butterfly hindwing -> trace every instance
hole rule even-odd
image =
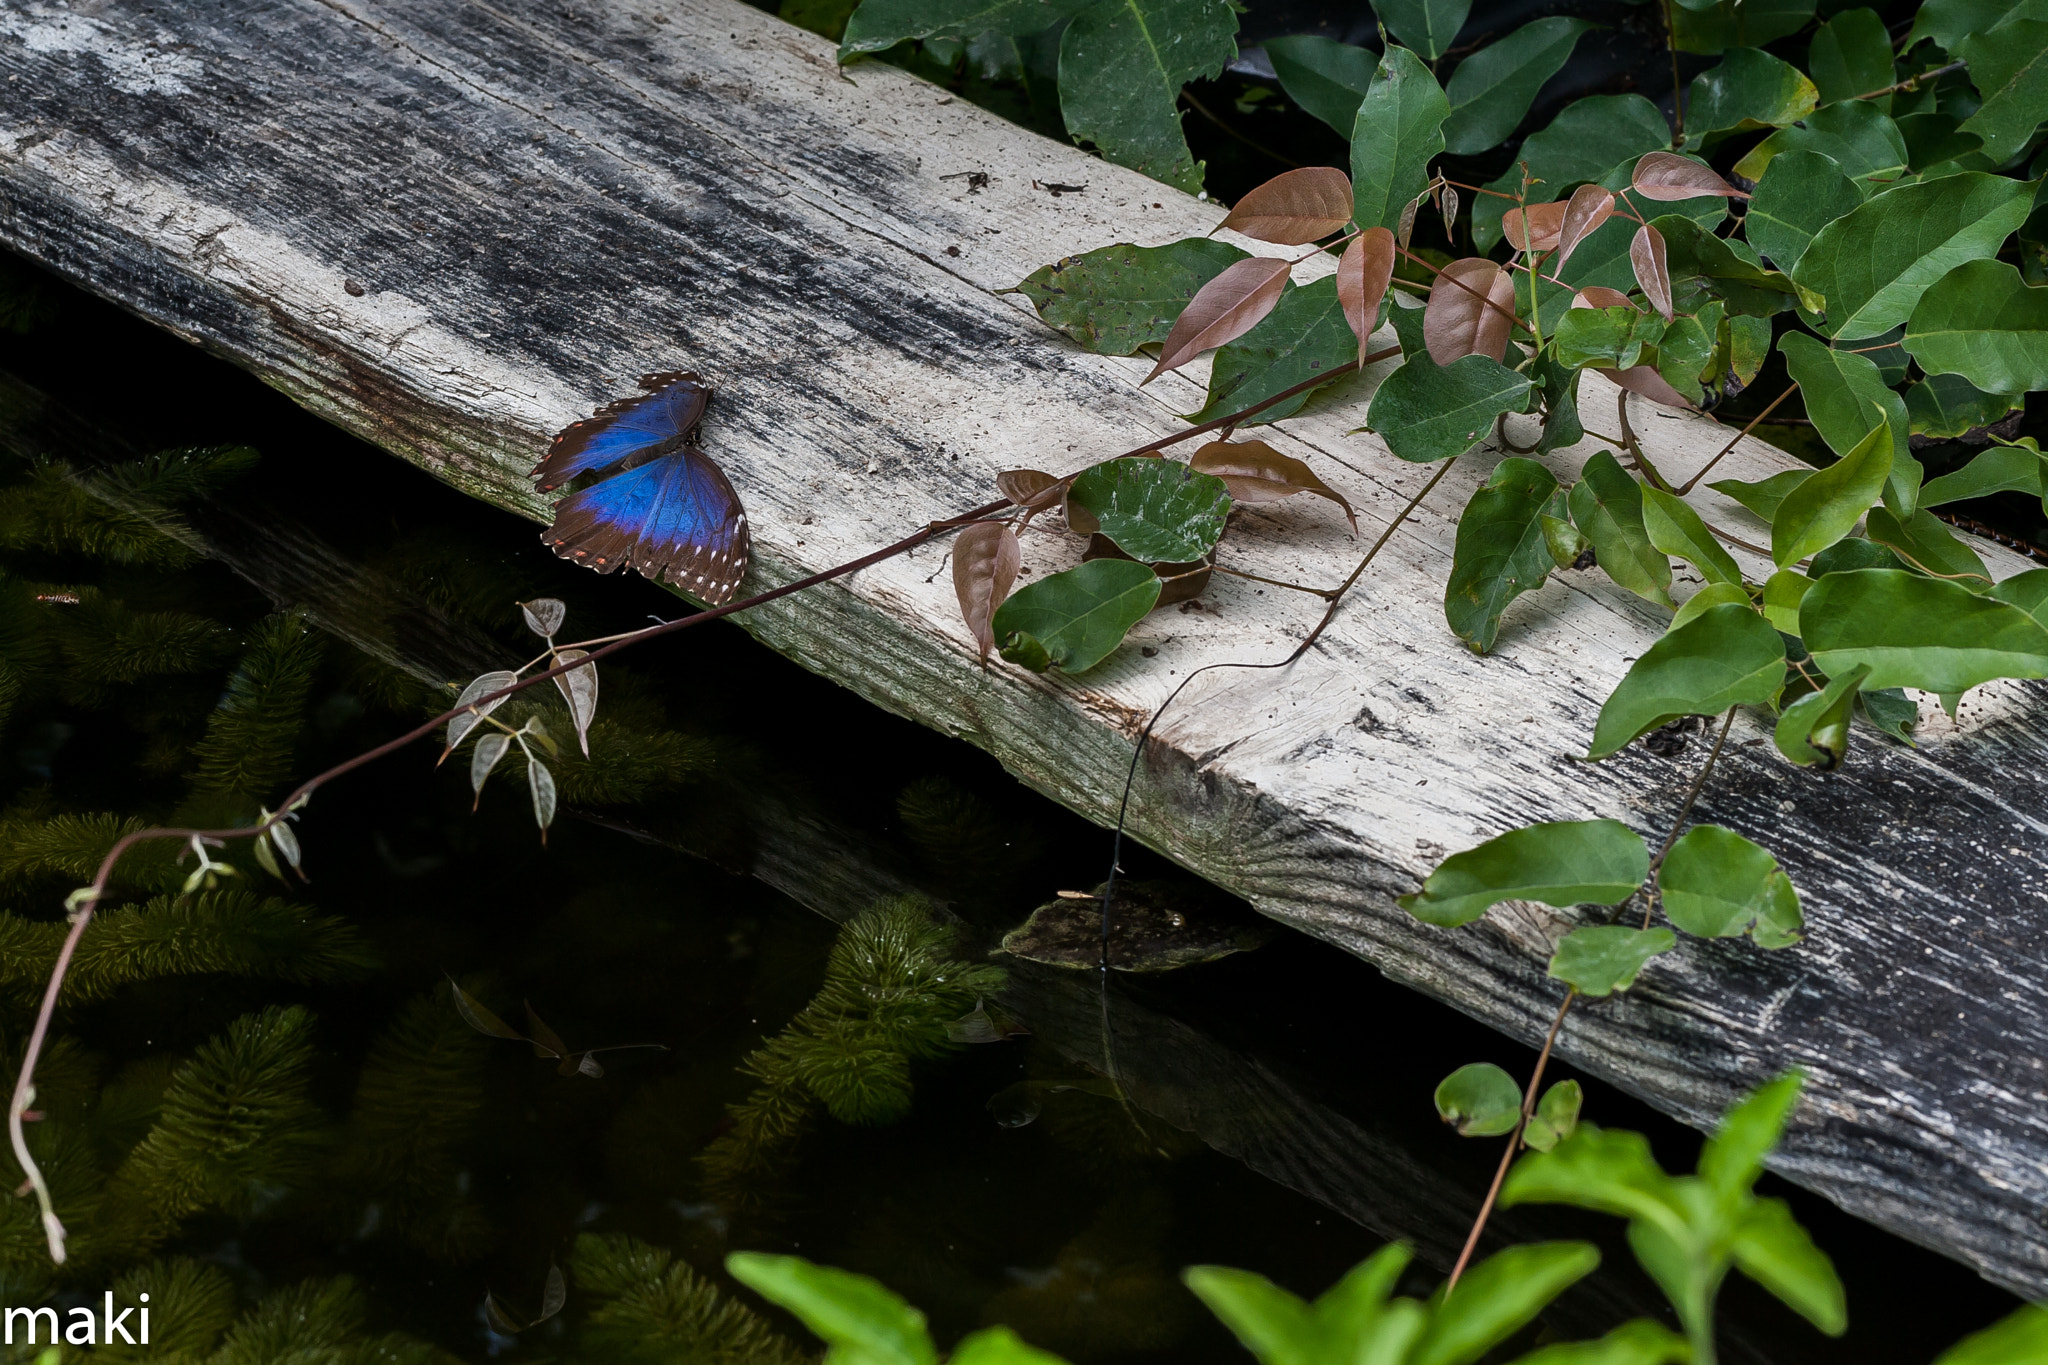
[[[540,492],[550,491],[581,473],[604,469],[638,456],[644,461],[690,440],[707,407],[711,391],[695,374],[670,372],[645,376],[638,382],[647,393],[600,407],[592,418],[575,423],[556,436],[546,457],[531,471]]]

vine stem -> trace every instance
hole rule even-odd
[[[1468,1265],[1487,1224],[1537,1102],[1541,1082],[1568,1013],[1580,995],[1576,987],[1571,987],[1554,1017],[1525,1090],[1516,1126],[1509,1136],[1496,1171],[1458,1259],[1445,1286],[1446,1297],[1452,1291]],[[1647,929],[1655,903],[1655,876],[1689,819],[1692,810],[1724,746],[1737,709],[1731,706],[1727,711],[1718,738],[1688,788],[1664,842],[1650,864],[1646,879],[1650,900],[1643,927]]]
[[[1798,391],[1799,385],[1795,382],[1787,387],[1784,391],[1752,419],[1704,466],[1676,491],[1680,496],[1687,493],[1716,465],[1762,422],[1794,393]]]
[[[131,832],[117,841],[104,856],[91,883],[66,902],[72,925],[62,942],[25,1049],[9,1105],[8,1138],[14,1156],[35,1196],[52,1261],[66,1261],[66,1234],[43,1173],[28,1149],[22,1120],[34,1097],[34,1074],[50,1032],[58,999],[80,942],[123,854],[140,842],[169,839],[219,846],[229,839],[260,838],[307,801],[322,786],[427,737],[458,716],[595,663],[631,646],[766,604],[867,568],[913,550],[942,534],[991,517],[1016,504],[1002,498],[927,526],[879,550],[742,600],[712,607],[616,637],[581,658],[552,667],[434,717],[401,735],[309,778],[287,795],[274,815],[252,826],[210,830],[160,827]],[[1232,414],[1154,440],[1114,458],[1142,457],[1206,432],[1232,425],[1334,378],[1400,352],[1397,346],[1374,352],[1295,385]]]

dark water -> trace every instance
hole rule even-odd
[[[160,1249],[224,1269],[240,1306],[308,1277],[352,1275],[365,1291],[370,1328],[410,1332],[465,1360],[688,1359],[655,1339],[602,1337],[592,1295],[573,1275],[561,1314],[515,1337],[487,1328],[484,1295],[527,1317],[581,1233],[626,1234],[671,1251],[717,1285],[729,1249],[787,1250],[877,1276],[927,1311],[941,1340],[995,1320],[1081,1362],[1232,1361],[1246,1357],[1178,1285],[1178,1268],[1202,1261],[1252,1267],[1300,1293],[1317,1293],[1389,1235],[1454,1249],[1498,1156],[1496,1144],[1461,1142],[1434,1121],[1429,1091],[1456,1064],[1487,1059],[1524,1073],[1530,1055],[1329,947],[1286,933],[1258,951],[1118,989],[1119,1058],[1136,1095],[1200,1135],[1151,1119],[1141,1136],[1115,1102],[1087,1089],[1100,1048],[1088,978],[1021,968],[1004,998],[1035,1034],[916,1064],[909,1116],[885,1127],[817,1121],[743,1200],[708,1186],[701,1161],[754,1085],[735,1068],[818,991],[837,926],[742,872],[763,865],[849,867],[834,913],[901,886],[922,887],[959,919],[958,954],[972,961],[1051,893],[1101,880],[1107,836],[1021,787],[981,754],[877,710],[719,625],[651,645],[605,673],[606,701],[666,738],[671,770],[630,801],[572,803],[542,849],[517,785],[496,781],[473,815],[465,776],[421,747],[323,790],[300,827],[314,881],[294,899],[358,929],[377,964],[353,979],[306,985],[223,975],[142,981],[60,1019],[115,1083],[192,1052],[249,1011],[296,1003],[314,1015],[318,1159],[242,1214],[196,1213]],[[547,593],[570,603],[570,634],[627,630],[678,603],[639,578],[598,578],[544,554],[531,526],[473,503],[303,413],[238,371],[81,295],[56,288],[54,313],[29,335],[0,338],[0,364],[81,418],[142,448],[246,441],[264,456],[218,503],[290,516],[354,564],[380,566],[428,641],[481,640],[506,664],[532,652],[510,602]],[[1917,1362],[2013,1306],[1967,1272],[1780,1185],[1850,1284],[1851,1335],[1830,1343],[1740,1280],[1723,1297],[1731,1360]],[[132,694],[120,705],[60,696],[8,722],[0,781],[8,807],[36,796],[64,809],[167,812],[184,779],[144,760]],[[331,640],[305,707],[294,775],[314,772],[413,723],[399,683]],[[1587,1336],[1655,1303],[1608,1219],[1539,1209],[1514,1214],[1514,1236],[1595,1236],[1607,1267],[1559,1306],[1557,1330]],[[654,1041],[669,1049],[605,1053],[603,1077],[563,1076],[521,1044],[482,1037],[453,1020],[449,973],[510,1021],[528,1003],[576,1048]],[[150,593],[247,631],[272,608],[260,592],[213,564],[143,577]],[[396,1105],[413,1123],[365,1124],[359,1086],[379,1047],[406,1020],[440,1040]],[[1665,1164],[1689,1169],[1698,1137],[1589,1082],[1588,1116],[1650,1133]],[[6,892],[14,914],[54,920],[65,885],[44,879]],[[84,560],[11,553],[9,572],[59,583],[92,571]],[[8,1285],[31,1284],[34,1240],[15,1216],[4,1252]],[[1002,1127],[989,1105],[1014,1118],[1018,1082],[1037,1083],[1037,1121]],[[1246,1154],[1326,1193],[1322,1203],[1224,1153]],[[1182,876],[1140,849],[1126,860],[1133,877]],[[1254,1149],[1275,1125],[1299,1139],[1290,1156]],[[94,1299],[123,1263],[60,1290]],[[12,1050],[27,1017],[18,998],[3,1014]],[[1443,1267],[1419,1264],[1407,1289],[1425,1293]]]

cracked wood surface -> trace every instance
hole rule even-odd
[[[1201,390],[1182,375],[1137,389],[1149,362],[1079,354],[1001,290],[1045,262],[1121,239],[1153,244],[1214,226],[1218,209],[1013,127],[886,66],[836,69],[829,44],[729,1],[192,0],[151,10],[97,0],[0,0],[0,235],[11,247],[256,372],[312,409],[482,499],[542,519],[524,475],[551,433],[654,369],[697,368],[718,387],[704,439],[745,499],[757,541],[750,591],[845,560],[917,525],[987,500],[994,472],[1021,464],[1063,471],[1174,430]],[[1777,1170],[2032,1297],[2048,1296],[2048,1125],[2040,862],[2048,786],[2039,684],[1974,692],[1954,725],[1927,702],[1918,751],[1862,734],[1847,770],[1823,777],[1787,769],[1745,717],[1697,812],[1766,842],[1803,890],[1811,933],[1790,951],[1694,941],[1653,964],[1631,994],[1575,1011],[1559,1046],[1573,1062],[1698,1125],[1778,1068],[1805,1066],[1811,1085]],[[1500,455],[1469,454],[1381,556],[1318,649],[1289,671],[1208,673],[1169,714],[1140,768],[1132,824],[1141,839],[1283,919],[1522,1039],[1539,1035],[1559,995],[1542,971],[1549,944],[1586,914],[1508,906],[1461,932],[1416,925],[1393,905],[1442,855],[1527,821],[1612,816],[1661,839],[1702,751],[1580,763],[1600,703],[1664,618],[1594,574],[1561,574],[1511,607],[1494,655],[1468,654],[1440,617],[1456,512]],[[1221,578],[1198,610],[1160,612],[1104,667],[1072,681],[977,669],[938,546],[756,612],[744,623],[769,645],[889,708],[987,748],[1024,781],[1098,820],[1109,819],[1142,718],[1194,667],[1282,658],[1314,623],[1316,600]],[[1372,538],[1428,475],[1354,429],[1374,374],[1350,380],[1271,438],[1347,494]],[[1225,561],[1272,578],[1335,583],[1359,553],[1335,508],[1301,499],[1239,513]],[[1659,466],[1689,474],[1725,439],[1710,423],[1636,405],[1631,415]],[[1049,533],[1026,542],[1030,577],[1064,566],[1073,550]],[[1787,462],[1747,442],[1722,470],[1755,479]],[[1611,430],[1614,391],[1588,377],[1588,424]],[[1748,514],[1709,494],[1708,515],[1758,537]]]

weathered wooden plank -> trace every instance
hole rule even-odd
[[[837,72],[824,43],[725,0],[626,0],[589,13],[529,1],[207,0],[151,11],[99,1],[0,0],[0,234],[17,249],[254,370],[310,407],[476,495],[538,517],[522,475],[550,432],[650,369],[696,367],[720,387],[706,439],[747,502],[758,548],[753,585],[788,581],[986,497],[990,475],[1017,462],[1067,468],[1168,431],[1200,395],[1178,376],[1137,391],[1144,363],[1078,355],[997,290],[1055,257],[1119,239],[1157,242],[1212,226],[1213,208],[995,120],[889,68]],[[2040,856],[2048,783],[2039,686],[1983,688],[1953,726],[1929,708],[1918,752],[1862,744],[1848,771],[1827,778],[1790,772],[1744,721],[1699,813],[1768,841],[1807,895],[1809,943],[1768,957],[1738,944],[1696,945],[1653,966],[1629,997],[1576,1012],[1561,1045],[1572,1061],[1697,1124],[1777,1067],[1806,1065],[1813,1089],[1778,1168],[1847,1206],[2034,1296],[2048,1294],[2048,1157]],[[1633,751],[1594,767],[1577,763],[1600,700],[1659,628],[1658,614],[1588,575],[1565,575],[1515,605],[1494,656],[1459,649],[1438,614],[1455,513],[1497,455],[1469,455],[1379,561],[1329,636],[1287,674],[1216,672],[1191,688],[1142,764],[1134,831],[1247,899],[1508,1031],[1529,1038],[1555,1007],[1542,959],[1569,917],[1509,910],[1458,934],[1413,925],[1392,904],[1440,854],[1527,820],[1613,815],[1660,836],[1692,767]],[[1314,604],[1225,583],[1202,611],[1161,614],[1117,660],[1077,681],[979,671],[933,549],[755,613],[748,626],[774,647],[890,708],[985,746],[1028,783],[1105,819],[1141,718],[1194,666],[1280,657],[1307,631]],[[1320,404],[1277,438],[1350,495],[1373,534],[1419,484],[1337,401]],[[1335,582],[1357,553],[1336,515],[1289,504],[1245,513],[1227,551],[1242,568],[1299,581]],[[1718,443],[1701,422],[1641,414],[1659,461],[1689,471]],[[1730,473],[1754,478],[1781,465],[1767,448],[1745,447]],[[1062,566],[1067,551],[1049,536],[1027,547],[1033,573]],[[1087,185],[1055,198],[1032,182]]]

